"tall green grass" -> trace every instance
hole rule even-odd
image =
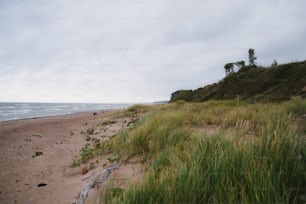
[[[134,129],[130,134],[130,147],[132,152],[141,154],[152,155],[159,152],[163,149],[178,145],[183,142],[189,139],[190,133],[182,127],[184,119],[184,115],[180,113],[172,112],[166,113],[156,113],[152,115],[143,122],[139,127]]]
[[[153,111],[124,137],[125,146],[120,146],[126,149],[126,153],[132,155],[144,155],[149,167],[143,182],[136,185],[132,185],[119,193],[113,193],[112,186],[105,191],[102,197],[103,203],[304,203],[306,195],[306,161],[305,134],[296,127],[296,117],[304,117],[300,113],[303,109],[305,101],[293,102],[278,104],[256,104],[238,103],[234,101],[221,102],[213,101],[202,104],[189,104],[179,103],[154,107]],[[194,128],[205,130],[209,126],[213,126],[217,129],[213,135],[193,132]],[[113,146],[122,145],[123,140],[117,139]],[[232,133],[231,138],[225,136]]]

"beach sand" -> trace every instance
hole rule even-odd
[[[34,119],[19,120],[0,123],[0,203],[40,204],[41,203],[71,204],[76,202],[79,196],[80,191],[88,178],[90,174],[99,174],[103,169],[102,165],[105,158],[99,158],[99,162],[95,163],[95,168],[91,171],[83,175],[82,170],[83,166],[72,168],[69,166],[76,157],[80,155],[80,151],[86,143],[85,136],[79,132],[86,130],[91,127],[96,127],[97,123],[107,120],[113,111],[99,112],[96,116],[92,113],[80,113],[61,116],[57,116]],[[122,129],[126,128],[127,118],[121,118],[114,124],[100,132],[95,133],[95,137],[104,138],[115,134]],[[128,170],[128,164],[123,172],[118,171],[113,173],[123,177],[129,176],[134,174],[133,170]],[[37,186],[43,183],[48,185],[40,187]]]

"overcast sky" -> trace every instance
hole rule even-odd
[[[279,63],[284,63],[306,59],[306,0],[159,0],[0,0],[0,101],[51,102],[146,102],[168,100],[172,92],[181,89],[194,89],[220,80],[225,76],[224,63],[241,60],[248,61],[248,49],[254,47],[258,65],[269,66],[275,58]]]

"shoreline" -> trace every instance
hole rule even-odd
[[[94,112],[101,113],[111,112],[120,111],[124,110],[124,108],[119,108],[121,109],[105,109],[89,111],[84,111],[71,113],[67,113],[52,115],[41,116],[25,118],[16,119],[4,120],[0,121],[0,123],[12,122],[17,121],[15,122],[26,120],[33,120],[55,117],[60,117],[72,115],[79,114],[93,114]]]
[[[127,108],[134,104],[130,103],[25,103],[0,103],[0,121],[9,121],[23,119],[39,118],[43,117],[64,115],[77,113],[92,112],[102,111],[107,110],[118,110]]]
[[[115,134],[126,127],[126,118],[118,119],[117,123],[109,126],[106,131],[100,131],[96,126],[99,122],[111,119],[111,115],[116,112],[122,111],[122,109],[117,110],[105,110],[67,114],[62,115],[4,121],[0,121],[0,166],[2,167],[0,173],[0,203],[30,203],[74,203],[78,198],[81,189],[87,178],[92,172],[86,174],[82,174],[82,169],[85,165],[75,168],[68,167],[79,155],[81,150],[87,142],[86,136],[80,132],[92,127],[96,128],[96,132],[94,136],[102,140]],[[93,171],[99,171],[103,170],[102,164],[106,158],[100,158]],[[48,184],[44,186],[39,186],[39,184]],[[92,114],[97,111],[97,115]]]

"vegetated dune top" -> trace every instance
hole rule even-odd
[[[230,74],[219,82],[199,88],[195,90],[180,90],[171,94],[171,102],[180,100],[191,101],[201,101],[227,99],[234,99],[238,97],[243,100],[267,102],[270,101],[274,102],[287,100],[296,96],[306,97],[306,61],[300,62],[290,63],[266,68],[258,66],[246,66],[240,69],[238,72]]]

